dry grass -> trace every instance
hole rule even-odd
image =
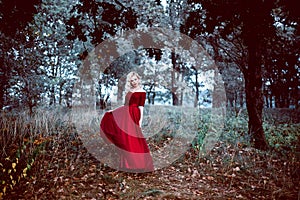
[[[237,117],[227,117],[222,141],[216,143],[212,151],[204,156],[201,153],[201,142],[205,142],[202,137],[198,137],[184,154],[172,164],[159,169],[152,173],[140,174],[133,174],[115,171],[101,162],[87,149],[78,133],[78,126],[74,126],[68,113],[60,109],[45,110],[41,108],[32,117],[23,112],[16,116],[3,114],[0,121],[1,134],[0,141],[1,150],[0,169],[2,183],[0,191],[6,199],[298,199],[300,173],[299,168],[300,162],[299,153],[296,147],[298,143],[293,139],[287,141],[293,144],[296,148],[284,149],[287,143],[277,140],[280,147],[267,152],[261,152],[247,146],[245,135],[245,125],[244,114]],[[176,138],[176,134],[184,132],[173,132],[167,130],[178,130],[176,124],[181,123],[186,124],[188,115],[183,118],[172,109],[160,110],[152,108],[145,112],[144,130],[150,134],[159,133],[149,139],[149,144],[153,149],[160,148],[170,143],[170,138]],[[268,124],[272,123],[273,127],[266,130],[267,134],[277,132],[268,138],[270,139],[288,132],[297,136],[299,125],[294,121],[286,127],[277,127],[273,120]],[[193,127],[202,135],[209,129],[206,116],[202,111],[201,115],[192,115],[198,124]],[[97,126],[101,117],[96,114],[91,118],[81,118],[89,122],[87,132],[98,132]]]

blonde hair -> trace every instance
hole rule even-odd
[[[125,87],[125,91],[126,93],[130,91],[131,89],[130,79],[134,76],[136,76],[138,78],[139,82],[139,88],[141,85],[141,78],[138,73],[133,71],[134,72],[131,72],[128,74],[127,75]]]

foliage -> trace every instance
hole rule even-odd
[[[246,111],[242,109],[237,112],[236,111],[232,109],[228,109],[226,117],[224,131],[221,140],[225,140],[235,146],[241,145],[242,146],[249,146],[250,144],[250,139],[247,133],[248,121],[248,117]]]
[[[41,73],[42,80],[36,80],[36,82],[43,82],[43,87],[41,92],[42,96],[42,100],[50,105],[63,105],[67,107],[71,107],[72,90],[76,80],[78,80],[77,73],[80,63],[78,57],[79,51],[83,51],[84,47],[79,41],[70,41],[66,39],[67,35],[66,25],[65,25],[71,16],[71,7],[68,5],[74,5],[77,1],[72,0],[64,1],[53,1],[43,0],[42,4],[37,8],[39,13],[34,16],[34,22],[30,24],[30,28],[34,34],[36,46],[40,46],[39,51],[35,51],[35,55],[39,61],[38,68]]]
[[[34,15],[37,11],[35,6],[39,5],[41,2],[38,0],[32,0],[25,2],[20,0],[16,1],[4,0],[0,2],[0,37],[1,41],[0,48],[0,106],[1,110],[4,106],[11,105],[15,107],[19,104],[19,100],[17,95],[12,95],[10,90],[12,86],[16,86],[23,82],[22,78],[24,78],[23,74],[24,66],[29,63],[25,61],[20,64],[18,58],[25,56],[24,53],[29,46],[32,46],[32,38],[26,29],[26,27],[31,20],[32,20]],[[30,58],[29,61],[33,61]],[[34,66],[32,70],[35,70]],[[27,75],[29,73],[24,73]]]
[[[21,160],[20,162],[20,154],[23,154],[25,149],[22,146],[22,149],[17,151],[16,155],[12,158],[8,157],[1,159],[0,165],[1,169],[0,176],[1,174],[1,187],[2,191],[0,191],[0,198],[13,190],[15,186],[19,183],[21,179],[26,178],[27,175],[34,163],[34,158],[24,158],[27,160]]]
[[[41,103],[58,104],[70,106],[74,84],[78,67],[90,50],[97,44],[113,35],[122,33],[122,31],[138,27],[155,27],[172,28],[190,36],[199,42],[213,57],[219,66],[224,77],[227,95],[230,99],[231,106],[244,106],[244,80],[237,67],[246,68],[247,46],[244,39],[251,35],[252,31],[244,33],[245,23],[240,23],[243,18],[247,23],[256,20],[248,16],[246,11],[256,3],[245,4],[241,1],[188,1],[184,0],[176,1],[166,1],[167,4],[163,4],[159,1],[132,1],[128,2],[112,1],[101,2],[97,1],[52,1],[44,0],[42,1],[30,1],[25,4],[20,1],[1,1],[2,6],[0,10],[1,20],[1,38],[3,42],[1,46],[1,75],[0,107],[16,104],[25,104],[29,107],[34,107]],[[298,55],[297,49],[299,29],[298,22],[299,16],[292,6],[296,1],[279,1],[275,3],[256,1],[263,5],[261,15],[252,15],[260,22],[255,26],[261,26],[261,39],[265,41],[267,51],[259,49],[262,61],[265,98],[269,101],[268,106],[273,106],[272,102],[276,102],[276,107],[297,106],[297,87],[299,80],[297,79]],[[158,72],[147,75],[151,79],[158,74],[164,74],[163,65],[167,63],[170,53],[157,49],[148,49],[149,57],[144,57],[143,63],[147,63],[153,55],[157,62]],[[189,80],[197,96],[199,83],[193,81],[199,72],[186,72],[180,74],[176,72],[179,79]],[[181,62],[180,58],[176,58],[176,68],[184,68],[188,65]],[[267,29],[273,30],[275,27],[276,35],[272,35]],[[174,85],[168,88],[174,89],[178,86]],[[130,59],[134,59],[135,55],[130,55]],[[19,23],[11,23],[12,19]],[[267,12],[271,6],[272,12]],[[271,35],[271,41],[266,37]],[[229,8],[235,12],[228,12]],[[111,70],[107,73],[115,73]],[[120,65],[124,67],[125,62]],[[150,93],[154,91],[149,89]]]
[[[282,153],[290,151],[294,152],[299,151],[300,143],[299,144],[300,132],[300,125],[298,124],[281,124],[276,126],[272,125],[265,126],[266,138],[267,136],[268,141],[273,148],[277,151]]]
[[[200,112],[201,114],[196,115],[193,122],[196,123],[197,129],[197,133],[195,138],[192,144],[193,149],[194,148],[201,149],[202,144],[203,146],[204,139],[207,135],[208,129],[209,129],[209,125],[211,118],[211,116],[209,112],[209,109],[202,109]],[[201,116],[198,116],[199,115]]]
[[[1,137],[0,138],[0,142],[2,149],[0,162],[1,186],[0,196],[10,193],[23,179],[28,178],[28,174],[35,163],[36,159],[45,149],[45,144],[51,140],[51,135],[55,134],[63,128],[63,125],[60,120],[55,118],[55,113],[49,113],[49,111],[44,110],[44,112],[39,112],[33,116],[26,112],[20,113],[17,115],[5,113],[1,113],[0,128]]]
[[[29,22],[33,19],[33,16],[37,11],[35,6],[42,2],[39,0],[30,0],[25,2],[23,1],[16,1],[2,0],[0,3],[0,11],[1,15],[0,22],[1,26],[0,27],[0,32],[5,33],[6,35],[14,37],[17,32],[22,30],[27,24]],[[16,22],[16,18],[17,20],[18,18],[17,23]]]
[[[1,157],[0,164],[1,168],[0,172],[1,176],[1,187],[0,196],[2,196],[13,189],[20,181],[21,179],[26,177],[29,170],[34,163],[35,156],[34,156],[32,151],[36,151],[34,145],[36,142],[33,137],[31,137],[29,132],[31,128],[30,125],[23,124],[23,120],[22,122],[21,119],[16,119],[3,115],[2,114],[1,121],[1,145],[3,148],[3,152],[1,153]],[[17,135],[22,131],[21,136]]]
[[[221,68],[221,72],[225,71],[223,66],[233,65],[232,70],[237,65],[244,76],[238,78],[235,84],[244,79],[246,99],[249,118],[248,130],[251,138],[251,142],[257,148],[262,149],[266,149],[267,145],[264,135],[262,125],[262,117],[263,101],[267,101],[267,106],[272,107],[275,101],[277,107],[281,107],[298,106],[298,99],[296,90],[299,80],[295,77],[299,63],[298,59],[299,57],[298,52],[294,47],[299,41],[297,38],[299,26],[297,22],[299,17],[289,5],[296,4],[295,0],[284,6],[282,1],[264,1],[258,0],[245,3],[246,2],[240,0],[232,1],[188,1],[191,6],[199,12],[192,11],[186,23],[182,26],[182,31],[194,38],[205,39],[215,59]],[[243,88],[235,87],[235,91],[239,97],[235,97],[235,102],[240,99],[240,106],[243,107]],[[230,87],[226,87],[226,91],[229,98],[229,102],[233,105],[234,96],[231,94]],[[227,74],[223,73],[226,85],[228,85]],[[262,89],[264,85],[265,92],[265,100],[263,97]],[[286,102],[287,96],[293,97]],[[283,20],[290,17],[293,20]],[[279,54],[286,54],[280,57]],[[258,30],[253,33],[253,29]],[[283,47],[284,51],[279,50]],[[291,50],[286,51],[287,47]],[[273,48],[275,44],[277,48]],[[284,60],[284,64],[280,61]],[[278,84],[280,87],[274,86]],[[275,96],[275,100],[271,99]],[[232,72],[230,76],[234,75]]]
[[[126,7],[121,3],[117,1],[117,4],[106,2],[80,0],[74,7],[72,11],[73,15],[70,19],[67,24],[67,28],[69,33],[67,37],[69,40],[73,40],[78,39],[84,42],[91,41],[92,44],[96,45],[102,42],[106,38],[114,34],[122,28],[127,29],[136,27],[136,17],[134,12],[130,7]]]
[[[298,110],[288,109],[284,110],[278,109],[269,109],[265,110],[263,127],[265,132],[268,143],[273,150],[283,153],[292,152],[296,153],[297,150],[299,150],[299,120],[297,120]],[[222,142],[224,140],[230,143],[235,146],[239,146],[243,147],[250,146],[250,140],[247,134],[248,118],[246,110],[241,110],[237,113],[233,110],[228,110],[226,119],[225,124],[224,132],[221,138]]]

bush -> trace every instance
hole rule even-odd
[[[299,152],[300,142],[300,124],[282,124],[274,125],[265,123],[264,126],[265,134],[270,146],[274,148],[275,150],[285,152],[289,151],[294,152],[294,153]]]

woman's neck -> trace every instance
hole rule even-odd
[[[133,92],[141,91],[141,88],[139,87],[135,87],[137,88],[131,88],[130,91]]]

